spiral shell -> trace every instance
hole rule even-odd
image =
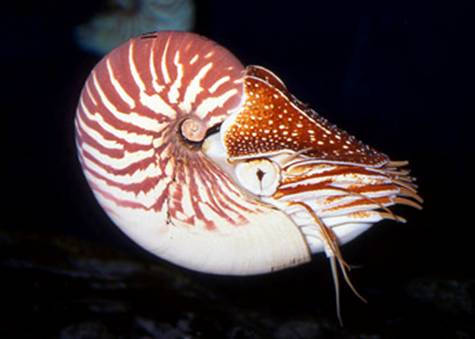
[[[132,39],[107,55],[92,71],[82,91],[77,111],[76,125],[78,154],[85,175],[99,203],[115,223],[131,238],[150,252],[179,265],[200,271],[227,274],[252,274],[266,272],[298,264],[310,260],[310,252],[303,235],[286,214],[243,190],[230,175],[202,152],[200,147],[204,138],[242,105],[244,68],[238,60],[224,48],[207,39],[192,33],[162,32]]]

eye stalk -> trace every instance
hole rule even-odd
[[[259,196],[270,196],[274,194],[278,187],[280,182],[280,169],[272,160],[261,158],[263,159],[255,159],[241,162],[235,166],[235,174],[240,184],[247,190],[253,194]]]

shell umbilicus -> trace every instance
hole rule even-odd
[[[276,75],[261,66],[244,66],[226,49],[200,35],[180,32],[162,32],[134,38],[112,51],[94,69],[85,83],[77,110],[76,125],[79,158],[86,177],[99,203],[118,227],[141,246],[160,257],[187,268],[210,273],[240,275],[265,273],[308,262],[312,253],[325,252],[330,259],[338,295],[337,263],[346,281],[354,291],[347,274],[348,267],[339,248],[382,219],[404,220],[387,209],[391,205],[404,204],[419,208],[421,200],[403,162],[395,162],[331,124],[294,97]]]

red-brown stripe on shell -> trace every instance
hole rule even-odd
[[[257,209],[244,199],[237,189],[224,192],[222,187],[233,186],[227,177],[216,177],[216,168],[209,160],[183,146],[176,130],[180,128],[184,138],[194,142],[203,141],[207,129],[223,121],[240,100],[241,92],[240,78],[242,67],[238,60],[211,41],[195,36],[191,40],[187,34],[169,33],[154,39],[134,39],[115,50],[98,64],[87,81],[81,97],[77,120],[78,142],[82,163],[90,181],[101,191],[121,190],[116,203],[137,205],[145,209],[162,210],[166,208],[171,219],[177,219],[194,226],[214,228],[221,217],[234,224],[241,224],[245,222],[236,211],[242,208],[252,211]],[[218,219],[212,220],[205,217],[199,202],[215,212]],[[202,192],[207,196],[202,198],[198,193],[200,183],[204,183]],[[224,201],[219,203],[213,198],[218,194]],[[236,200],[245,200],[241,205]]]

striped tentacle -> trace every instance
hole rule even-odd
[[[309,205],[321,218],[326,219],[342,216],[349,216],[351,223],[360,218],[364,222],[378,213],[382,218],[388,218],[403,221],[401,217],[395,216],[387,207],[397,204],[405,204],[419,208],[422,200],[418,195],[415,186],[404,170],[396,170],[390,167],[379,169],[366,167],[327,163],[313,163],[309,161],[288,165],[284,169],[282,182],[273,198],[283,201],[300,201]],[[290,206],[286,212],[290,214],[299,213],[297,208]],[[344,218],[340,223],[345,223]],[[332,226],[338,225],[331,222]]]
[[[398,204],[404,204],[421,209],[422,200],[417,193],[417,187],[410,176],[408,171],[403,168],[403,163],[391,163],[378,167],[373,167],[340,163],[323,162],[304,158],[299,153],[288,158],[282,158],[281,183],[271,198],[277,201],[276,205],[283,209],[300,228],[313,252],[325,251],[330,260],[333,279],[335,284],[337,313],[341,323],[339,300],[339,283],[337,271],[337,262],[345,281],[351,289],[361,300],[366,301],[357,291],[349,278],[348,271],[350,267],[344,259],[339,246],[349,241],[367,229],[373,224],[384,219],[388,219],[405,222],[403,218],[394,214],[388,207]]]

